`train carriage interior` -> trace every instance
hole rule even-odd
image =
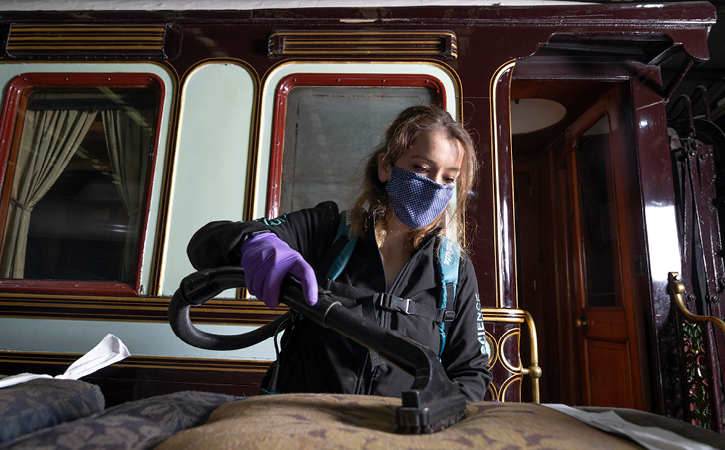
[[[632,348],[616,349],[609,329],[602,341],[588,339],[587,314],[598,314],[594,308],[608,308],[610,312],[622,307],[628,296],[648,295],[636,278],[642,277],[642,224],[636,216],[642,208],[637,170],[624,154],[613,153],[634,147],[631,125],[632,107],[628,83],[614,80],[602,81],[603,73],[591,68],[584,74],[572,69],[568,75],[533,74],[540,58],[550,65],[558,52],[563,64],[591,63],[585,44],[579,48],[572,46],[564,53],[544,47],[536,54],[518,64],[511,87],[512,138],[517,229],[517,284],[520,306],[534,315],[540,337],[539,359],[554,376],[541,382],[542,398],[567,398],[572,402],[581,401],[641,408],[649,400],[632,391],[599,389],[607,384],[601,377],[620,378],[616,385],[633,384],[635,360],[630,360]],[[715,97],[722,96],[723,83],[711,76],[718,66],[718,44],[722,39],[722,29],[716,26],[708,39],[713,54],[710,68],[695,68],[671,94],[667,115],[671,135],[690,133],[692,118],[707,129],[722,128],[723,119]],[[663,77],[674,78],[683,57],[675,55],[662,64]],[[594,44],[588,50],[613,56],[618,51],[612,46]],[[679,217],[680,246],[685,245],[683,234],[693,232],[682,227],[686,219]],[[677,201],[683,204],[687,188],[680,181]],[[621,253],[629,246],[634,254],[631,261],[622,261]],[[719,144],[701,132],[701,138],[715,149]],[[574,317],[575,333],[561,323]],[[673,165],[683,150],[673,144]],[[570,280],[572,270],[580,273],[581,280]],[[621,328],[618,340],[626,340],[627,329]],[[577,293],[575,283],[582,283],[586,293]],[[709,311],[707,306],[699,304],[692,310]],[[714,168],[713,181],[717,187],[718,171]],[[584,339],[577,338],[577,331],[583,331]],[[597,160],[591,160],[587,155],[597,154]],[[640,56],[649,51],[642,45]],[[617,201],[624,202],[626,207],[617,207]],[[630,141],[616,145],[622,138]],[[620,138],[616,133],[630,133]],[[625,200],[616,196],[633,196]],[[711,221],[720,221],[718,214]]]
[[[725,6],[712,2],[482,0],[362,2],[233,0],[201,2],[49,2],[31,0],[0,5],[0,448],[407,448],[644,448],[725,448],[725,264],[721,233],[725,220]],[[404,425],[406,411],[438,407],[454,396],[435,383],[446,378],[439,359],[388,336],[382,345],[368,324],[333,312],[326,323],[417,378],[409,394],[391,398],[333,393],[261,394],[262,379],[280,354],[276,331],[290,307],[268,308],[239,284],[238,268],[189,281],[187,245],[197,229],[214,219],[282,224],[286,214],[332,199],[345,211],[353,206],[366,156],[382,141],[386,126],[407,106],[437,104],[472,133],[480,166],[468,211],[469,256],[478,277],[479,339],[493,377],[483,401],[461,403],[432,425]],[[322,314],[295,303],[299,289],[283,293],[282,302],[323,325],[332,305]]]

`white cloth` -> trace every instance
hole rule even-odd
[[[613,411],[609,411],[598,413],[586,412],[561,404],[543,404],[541,405],[561,412],[577,419],[603,431],[629,438],[649,450],[717,450],[712,447],[683,437],[675,433],[661,428],[640,426],[624,420]]]
[[[7,387],[35,379],[48,378],[76,380],[93,373],[100,369],[122,360],[131,355],[130,352],[120,339],[109,333],[101,342],[83,356],[70,365],[66,371],[62,374],[54,377],[46,374],[36,374],[24,373],[7,377],[0,379],[0,388]]]

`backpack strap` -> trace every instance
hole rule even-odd
[[[398,297],[388,293],[375,293],[373,296],[375,304],[388,311],[400,312],[407,315],[412,315],[426,318],[434,322],[443,323],[447,314],[445,309],[432,308],[412,301],[413,300]]]
[[[459,244],[443,235],[439,242],[437,262],[442,286],[436,310],[386,293],[379,293],[374,295],[373,302],[388,310],[401,312],[427,318],[438,323],[441,342],[439,356],[443,353],[446,339],[446,323],[452,322],[455,318],[455,302],[461,251]],[[356,242],[354,238],[350,238],[351,220],[351,211],[343,211],[336,235],[332,246],[320,266],[324,267],[328,265],[327,278],[334,281],[340,275],[347,264],[353,252]],[[330,262],[332,257],[336,258]]]
[[[456,291],[461,253],[460,247],[458,243],[442,235],[439,245],[437,263],[442,283],[440,295],[438,303],[438,308],[444,311],[443,320],[438,323],[441,342],[439,356],[441,355],[445,346],[446,336],[446,323],[452,322],[455,318],[455,305]]]
[[[352,212],[348,210],[341,212],[341,217],[337,232],[331,248],[327,254],[331,256],[336,256],[334,260],[330,263],[330,257],[326,258],[325,264],[329,264],[329,268],[327,272],[327,279],[335,281],[346,266],[353,252],[356,242],[355,238],[351,238]],[[336,289],[340,294],[350,298],[357,298],[361,296],[362,291],[351,286],[338,285]],[[363,311],[363,316],[373,321],[376,321],[373,303],[370,301],[362,303]],[[368,349],[368,356],[370,363],[373,368],[385,364],[385,361],[375,352]]]

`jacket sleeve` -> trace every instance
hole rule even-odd
[[[243,242],[257,233],[272,232],[307,259],[309,251],[320,242],[319,232],[322,228],[329,227],[339,215],[337,205],[333,202],[323,202],[312,208],[306,209],[283,215],[274,219],[268,219],[264,218],[246,222],[218,221],[209,223],[196,232],[189,242],[187,249],[187,254],[192,265],[198,270],[229,265],[239,265],[241,260],[241,247]]]
[[[446,331],[446,342],[441,359],[443,365],[452,381],[458,384],[462,394],[472,401],[482,401],[492,378],[492,374],[486,367],[489,360],[490,352],[484,333],[484,326],[476,276],[470,260],[464,256],[461,262],[455,302],[456,317]]]

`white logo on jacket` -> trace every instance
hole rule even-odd
[[[477,311],[477,329],[478,341],[481,346],[480,351],[482,355],[490,356],[491,351],[489,342],[485,335],[485,330],[482,312],[481,311],[481,307],[479,294],[475,294],[476,303],[475,304]]]
[[[454,254],[453,249],[453,241],[449,239],[446,243],[446,247],[445,252],[444,259],[443,263],[446,265],[450,265],[452,263]]]

